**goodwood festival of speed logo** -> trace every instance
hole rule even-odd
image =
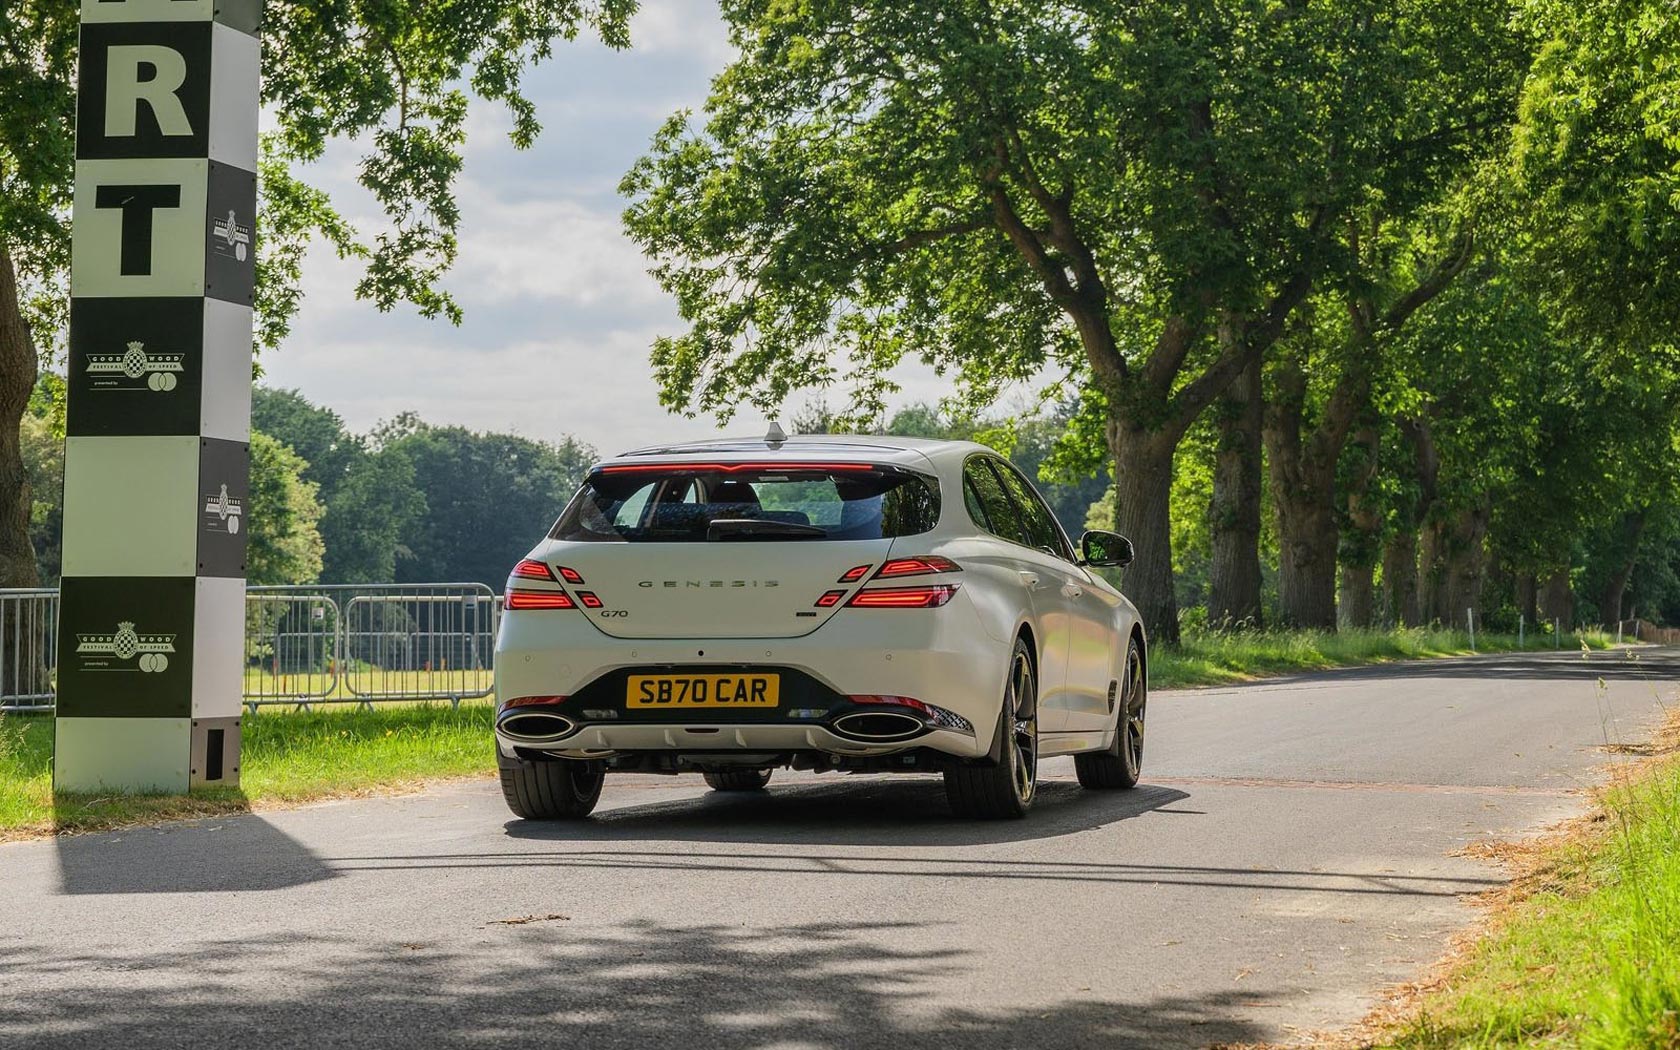
[[[138,381],[143,379],[146,387],[154,391],[169,391],[175,389],[183,369],[184,353],[149,354],[141,341],[130,341],[121,354],[89,354],[86,373],[93,378],[93,387],[120,388],[136,387]]]
[[[219,218],[212,221],[211,238],[222,243],[215,249],[223,255],[232,254],[238,261],[243,262],[247,260],[251,238],[251,228],[249,224],[240,225],[234,210],[229,210],[225,219]]]
[[[225,483],[220,486],[219,492],[207,495],[204,511],[209,521],[208,527],[213,531],[223,529],[230,535],[236,534],[240,531],[242,515],[242,500],[236,497],[230,497]]]
[[[169,665],[168,655],[175,653],[174,634],[142,634],[137,632],[133,622],[125,621],[118,624],[118,629],[113,633],[78,634],[77,655],[83,657],[84,665],[95,662],[87,658],[112,657],[124,663],[138,656],[138,670],[147,673],[163,672]]]

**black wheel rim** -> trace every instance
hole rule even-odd
[[[1025,653],[1017,652],[1012,665],[1009,686],[1009,706],[1012,730],[1009,741],[1009,759],[1013,774],[1013,783],[1017,799],[1024,804],[1031,801],[1036,790],[1037,741],[1038,733],[1036,710],[1036,687],[1030,661]]]
[[[599,791],[603,783],[605,770],[598,763],[585,761],[572,761],[570,765],[570,781],[574,796],[586,798]]]
[[[1129,650],[1127,659],[1124,701],[1121,714],[1123,731],[1120,746],[1129,771],[1134,777],[1140,772],[1144,741],[1147,692],[1142,661],[1135,647]]]

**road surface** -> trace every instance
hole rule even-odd
[[[1680,652],[1645,650],[1637,654],[1500,657],[1358,670],[1152,697],[1145,786],[1131,793],[1082,792],[1067,760],[1048,763],[1040,806],[1026,821],[975,825],[950,819],[937,781],[780,775],[763,796],[709,795],[696,777],[611,779],[597,819],[577,827],[512,822],[491,782],[460,783],[409,797],[342,802],[157,828],[0,846],[0,1047],[414,1047],[538,1042],[575,1048],[967,1048],[1162,1047],[1288,1039],[1358,1020],[1381,985],[1415,975],[1472,914],[1463,897],[1497,884],[1496,869],[1453,852],[1475,840],[1512,836],[1571,814],[1609,757],[1604,744],[1642,740],[1680,680]]]

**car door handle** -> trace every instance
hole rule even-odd
[[[1038,574],[1033,572],[1022,570],[1019,575],[1023,583],[1032,589],[1036,589],[1040,583],[1040,578]]]

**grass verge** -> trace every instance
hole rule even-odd
[[[1463,631],[1419,628],[1389,630],[1208,632],[1186,632],[1179,648],[1161,647],[1151,652],[1150,682],[1156,689],[1232,683],[1270,675],[1403,660],[1465,655],[1472,653],[1468,635]],[[1553,638],[1528,635],[1520,646],[1517,636],[1477,633],[1475,652],[1549,651],[1554,648]],[[1564,649],[1604,649],[1612,644],[1611,637],[1593,630],[1563,637]]]
[[[1619,767],[1611,785],[1598,796],[1593,813],[1534,845],[1508,847],[1504,855],[1517,869],[1514,883],[1494,895],[1486,934],[1470,943],[1423,987],[1402,1021],[1388,1023],[1386,1036],[1361,1043],[1391,1050],[1494,1050],[1565,1047],[1671,1050],[1680,1046],[1680,713],[1676,711],[1644,761]]]
[[[368,712],[347,707],[300,712],[266,711],[243,719],[241,788],[209,790],[188,797],[132,795],[52,795],[50,766],[52,721],[45,716],[0,716],[0,841],[60,832],[87,831],[239,811],[257,806],[407,789],[426,782],[456,777],[486,775],[495,768],[490,731],[493,710],[489,702],[468,702],[455,709],[444,703],[380,707]]]

